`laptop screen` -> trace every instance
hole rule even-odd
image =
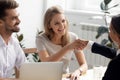
[[[61,62],[37,62],[31,63],[32,62],[28,63],[25,63],[21,66],[20,71],[20,80],[61,80],[62,79],[63,67],[63,63]]]

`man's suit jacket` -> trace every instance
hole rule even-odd
[[[103,80],[120,80],[120,54],[116,56],[116,50],[113,49],[106,46],[101,45],[96,43],[95,42],[92,46],[91,52],[92,51],[94,53],[99,54],[111,59],[111,60],[108,65],[107,69],[102,79]]]

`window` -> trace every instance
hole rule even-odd
[[[104,0],[77,0],[73,2],[76,10],[81,10],[94,11],[101,11],[100,7],[100,3]],[[110,10],[111,12],[114,11],[118,12],[118,9],[120,12],[120,9],[117,8],[120,8],[120,0],[112,0],[109,5],[109,7],[112,7],[114,5],[119,4],[119,6]]]
[[[79,10],[92,11],[97,12],[95,11],[101,12],[100,5],[103,0],[64,0],[66,1],[60,0],[62,1],[59,0],[59,2],[63,3],[62,4],[62,7],[67,10]],[[109,7],[112,7],[113,5],[120,4],[120,1],[120,0],[112,0],[109,5]],[[120,12],[120,8],[119,10],[120,6],[120,5],[118,6],[119,7],[113,8],[109,11],[114,12]],[[57,5],[58,4],[57,0],[56,2],[54,2],[55,5],[57,1]],[[53,1],[54,1],[55,0],[53,0]]]
[[[75,4],[76,6],[77,11],[78,10],[82,10],[93,11],[100,11],[100,3],[103,1],[101,0],[76,0]]]

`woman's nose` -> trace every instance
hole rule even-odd
[[[60,25],[60,28],[64,28],[64,24],[62,22]]]

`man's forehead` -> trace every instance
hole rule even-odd
[[[8,16],[18,16],[19,14],[17,10],[15,9],[8,9],[5,11],[7,17]]]

